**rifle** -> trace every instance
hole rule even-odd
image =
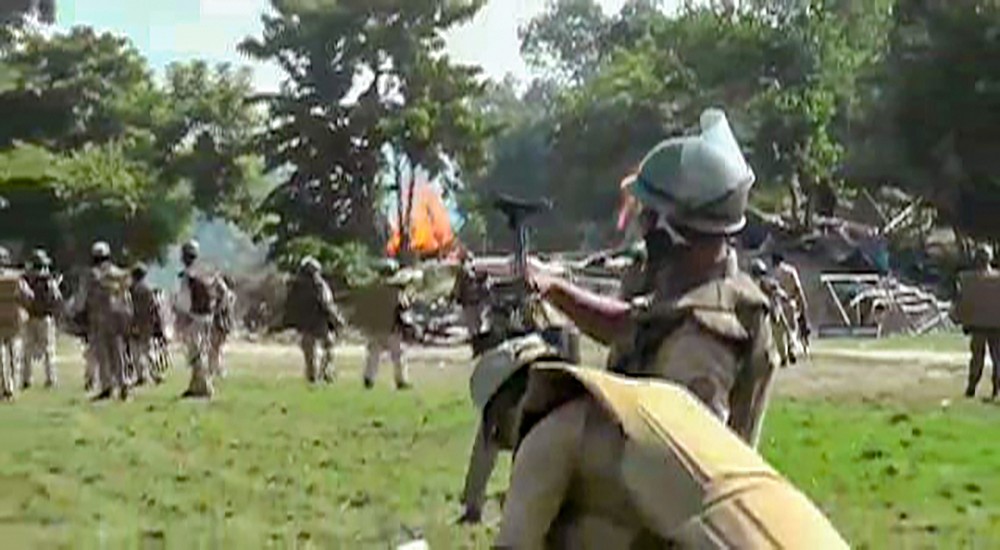
[[[546,199],[534,200],[519,199],[503,194],[495,194],[492,203],[506,218],[508,226],[515,235],[513,273],[510,279],[496,281],[490,288],[489,328],[485,333],[473,336],[473,353],[477,356],[507,340],[533,333],[539,333],[550,344],[557,348],[568,362],[579,362],[579,337],[574,329],[566,327],[544,327],[538,321],[536,313],[541,310],[541,300],[528,281],[528,261],[530,249],[528,221],[534,216],[552,209],[552,202]]]

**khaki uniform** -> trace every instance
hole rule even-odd
[[[781,302],[783,306],[783,313],[790,329],[788,337],[790,347],[794,350],[798,350],[803,346],[806,327],[802,326],[806,312],[806,300],[799,273],[795,267],[785,261],[774,267],[774,277],[786,298]]]
[[[756,446],[774,373],[779,362],[770,324],[768,299],[750,277],[738,271],[734,262],[727,262],[718,275],[673,299],[657,298],[656,302],[638,314],[634,334],[629,335],[612,350],[610,371],[630,376],[659,378],[681,384],[699,398],[715,414],[751,446]]]
[[[471,337],[481,333],[485,324],[486,305],[489,296],[487,287],[484,281],[479,280],[471,266],[462,265],[457,275],[455,285],[451,293],[452,297],[462,308],[462,320]]]
[[[191,378],[184,396],[195,397],[213,397],[214,387],[212,381],[212,372],[209,366],[209,360],[214,322],[213,312],[201,313],[193,311],[193,301],[191,285],[188,275],[197,276],[196,267],[190,267],[180,274],[180,285],[174,297],[173,307],[176,315],[178,333],[185,346],[187,362],[191,370]]]
[[[300,343],[305,363],[305,375],[308,382],[314,383],[322,380],[332,381],[334,377],[333,365],[335,340],[334,331],[344,324],[334,302],[332,290],[323,278],[318,274],[312,275],[300,274],[292,283],[286,308],[284,324],[297,330],[300,334]]]
[[[986,353],[988,350],[993,364],[992,381],[992,394],[995,398],[1000,392],[1000,330],[992,329],[984,329],[973,327],[967,327],[966,331],[970,336],[970,348],[971,356],[969,366],[969,373],[966,393],[969,397],[974,395],[983,375],[985,364]],[[995,277],[997,273],[991,266],[977,270],[978,274]]]
[[[765,276],[757,281],[761,289],[768,298],[770,303],[770,317],[773,336],[782,365],[797,362],[797,350],[792,340],[794,335],[794,326],[785,315],[785,307],[789,297],[773,277]]]
[[[364,383],[369,387],[373,385],[377,376],[382,355],[387,351],[394,366],[394,374],[397,387],[404,388],[409,386],[408,368],[403,353],[403,334],[402,313],[406,309],[408,301],[404,289],[382,282],[371,287],[358,290],[352,298],[352,322],[365,333],[367,340],[367,353],[364,371]]]
[[[232,331],[233,319],[236,303],[236,294],[220,280],[218,288],[220,303],[218,307],[218,311],[214,314],[211,335],[209,342],[208,361],[209,369],[213,376],[225,378],[227,371],[225,365],[225,348]]]
[[[4,286],[0,306],[0,362],[0,398],[9,399],[13,397],[16,385],[17,372],[22,360],[22,335],[27,318],[27,313],[24,308],[33,298],[33,294],[28,284],[23,280],[18,272],[0,267],[0,285]]]
[[[118,388],[124,397],[128,391],[128,381],[126,375],[126,340],[131,318],[131,306],[127,294],[129,274],[108,261],[90,269],[84,279],[74,300],[75,308],[85,308],[87,315],[87,341],[90,353],[97,365],[101,393],[109,393]],[[110,292],[114,286],[119,292]]]
[[[153,369],[153,338],[163,338],[163,327],[161,315],[155,292],[147,282],[143,281],[132,285],[130,291],[135,313],[129,336],[129,350],[137,381],[141,384],[151,380],[159,382],[161,378],[161,374],[158,369]]]
[[[722,424],[682,387],[667,383],[620,378],[596,371],[559,367],[536,367],[531,374],[523,409],[521,433],[525,434],[517,450],[500,532],[494,547],[523,549],[564,548],[726,548],[840,549],[849,547],[821,512],[804,496]]]
[[[26,387],[32,385],[33,363],[39,359],[43,362],[47,386],[54,386],[57,382],[57,374],[55,362],[56,328],[52,313],[40,305],[36,306],[34,302],[28,309],[29,317],[25,332],[24,352],[22,374],[22,385]],[[43,292],[52,298],[53,306],[57,307],[62,304],[63,298],[57,281],[47,274],[31,273],[26,278],[37,299]]]

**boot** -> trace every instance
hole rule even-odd
[[[111,398],[113,394],[113,388],[108,388],[103,390],[98,394],[92,398],[93,402],[105,401]]]

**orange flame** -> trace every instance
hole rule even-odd
[[[410,249],[422,257],[442,255],[450,250],[455,244],[455,237],[451,224],[449,213],[436,190],[426,183],[418,183],[413,195],[414,202],[410,222]],[[400,250],[401,238],[399,228],[393,224],[391,237],[386,248],[387,254],[392,257],[397,256]],[[402,205],[405,213],[406,205]]]

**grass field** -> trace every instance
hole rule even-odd
[[[333,387],[310,389],[301,380],[296,350],[241,346],[231,356],[232,375],[220,385],[220,397],[212,403],[181,403],[174,398],[184,387],[186,372],[176,368],[167,385],[140,393],[133,402],[92,405],[82,397],[78,361],[63,361],[65,384],[55,391],[34,390],[0,410],[4,437],[0,455],[0,547],[147,548],[293,547],[298,548],[383,548],[424,536],[434,548],[485,548],[498,515],[496,500],[505,484],[506,464],[494,477],[487,526],[473,530],[452,525],[460,511],[457,501],[476,420],[467,396],[467,366],[461,359],[423,355],[415,367],[416,391],[393,392],[387,371],[375,391],[361,390],[357,353],[343,353],[341,378]],[[766,457],[818,502],[856,548],[990,548],[1000,545],[1000,456],[994,438],[1000,408],[975,401],[944,403],[937,396],[920,401],[805,398],[785,395],[776,401],[768,417],[764,446]]]

